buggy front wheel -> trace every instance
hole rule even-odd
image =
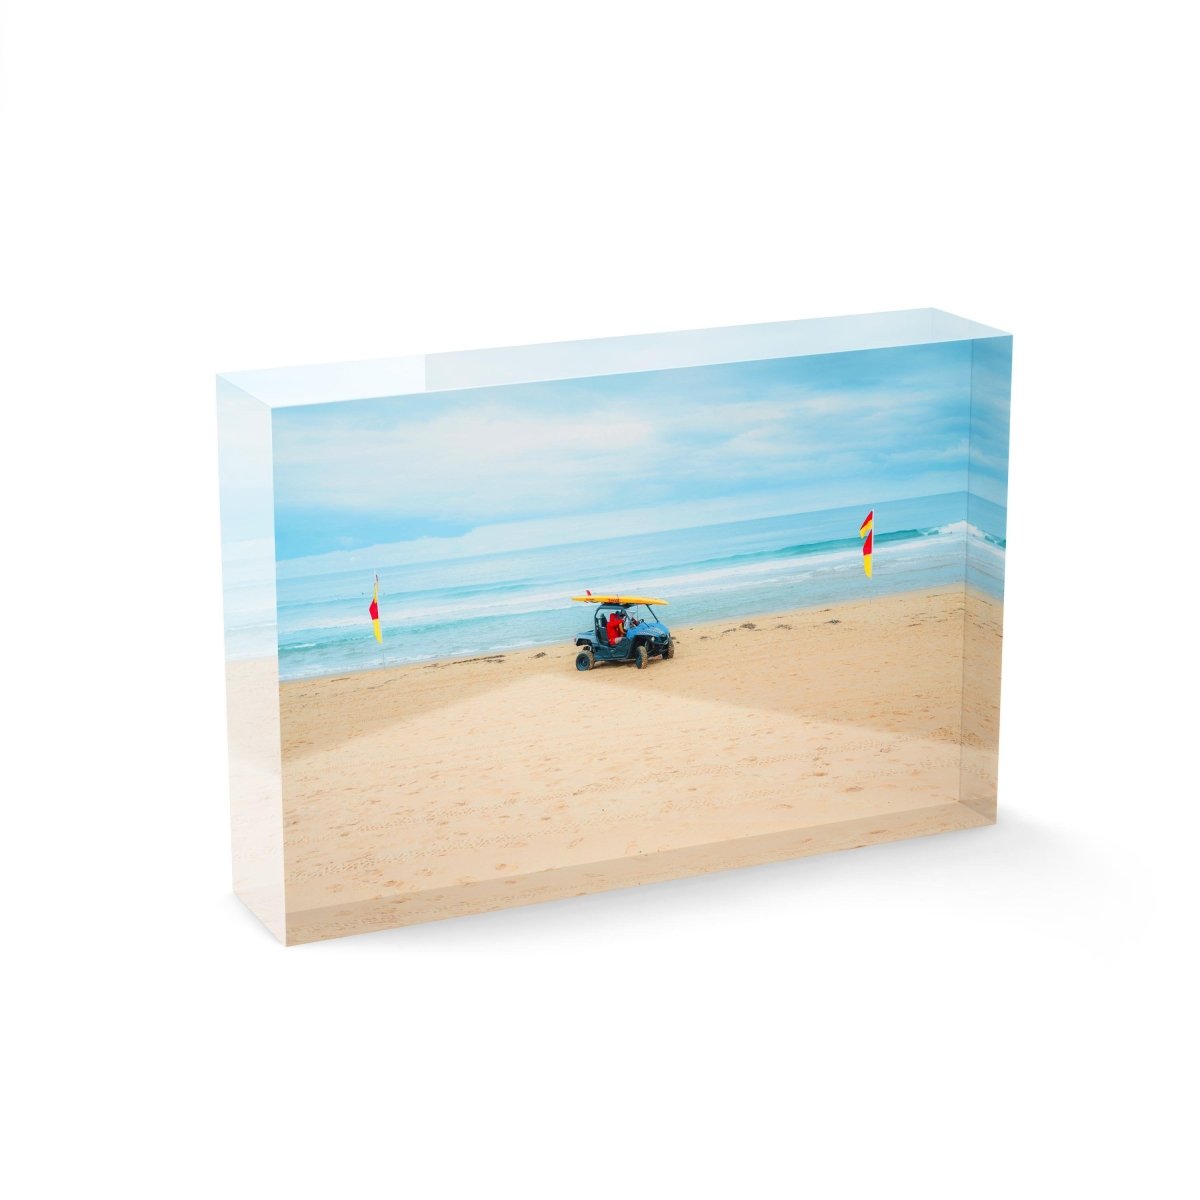
[[[647,666],[649,660],[649,656],[647,648],[644,643],[636,647],[635,656],[635,660],[637,669],[642,670]]]
[[[583,650],[576,657],[575,663],[577,671],[587,671],[591,669],[594,663],[594,656],[590,650]]]
[[[673,638],[669,638],[666,646],[662,653],[662,659],[667,660],[672,659],[675,655],[675,644]]]

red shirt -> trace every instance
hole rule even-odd
[[[610,646],[614,645],[620,640],[621,634],[621,625],[620,618],[614,613],[607,619],[607,633]]]

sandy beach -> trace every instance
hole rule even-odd
[[[944,590],[674,629],[679,651],[673,660],[576,672],[572,645],[558,645],[281,685],[287,941],[302,942],[717,869],[991,823],[994,810],[1002,606],[976,593]],[[964,675],[969,712],[963,727]],[[963,643],[972,657],[964,673]]]

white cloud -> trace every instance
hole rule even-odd
[[[729,377],[678,377],[668,372],[656,377],[493,392],[455,393],[275,413],[277,491],[282,508],[370,515],[376,530],[394,513],[396,531],[448,525],[472,530],[459,538],[428,538],[403,543],[405,554],[438,557],[578,540],[606,527],[605,511],[620,510],[656,529],[857,502],[863,489],[916,496],[907,480],[930,479],[933,491],[959,490],[965,464],[966,400],[948,386],[862,387],[841,392],[774,377],[755,386]],[[775,496],[775,508],[764,508],[763,496]]]

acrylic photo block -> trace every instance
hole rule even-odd
[[[1006,519],[1011,337],[956,316],[925,310],[224,375],[217,377],[235,891],[281,941],[297,943],[991,823],[995,818]]]

